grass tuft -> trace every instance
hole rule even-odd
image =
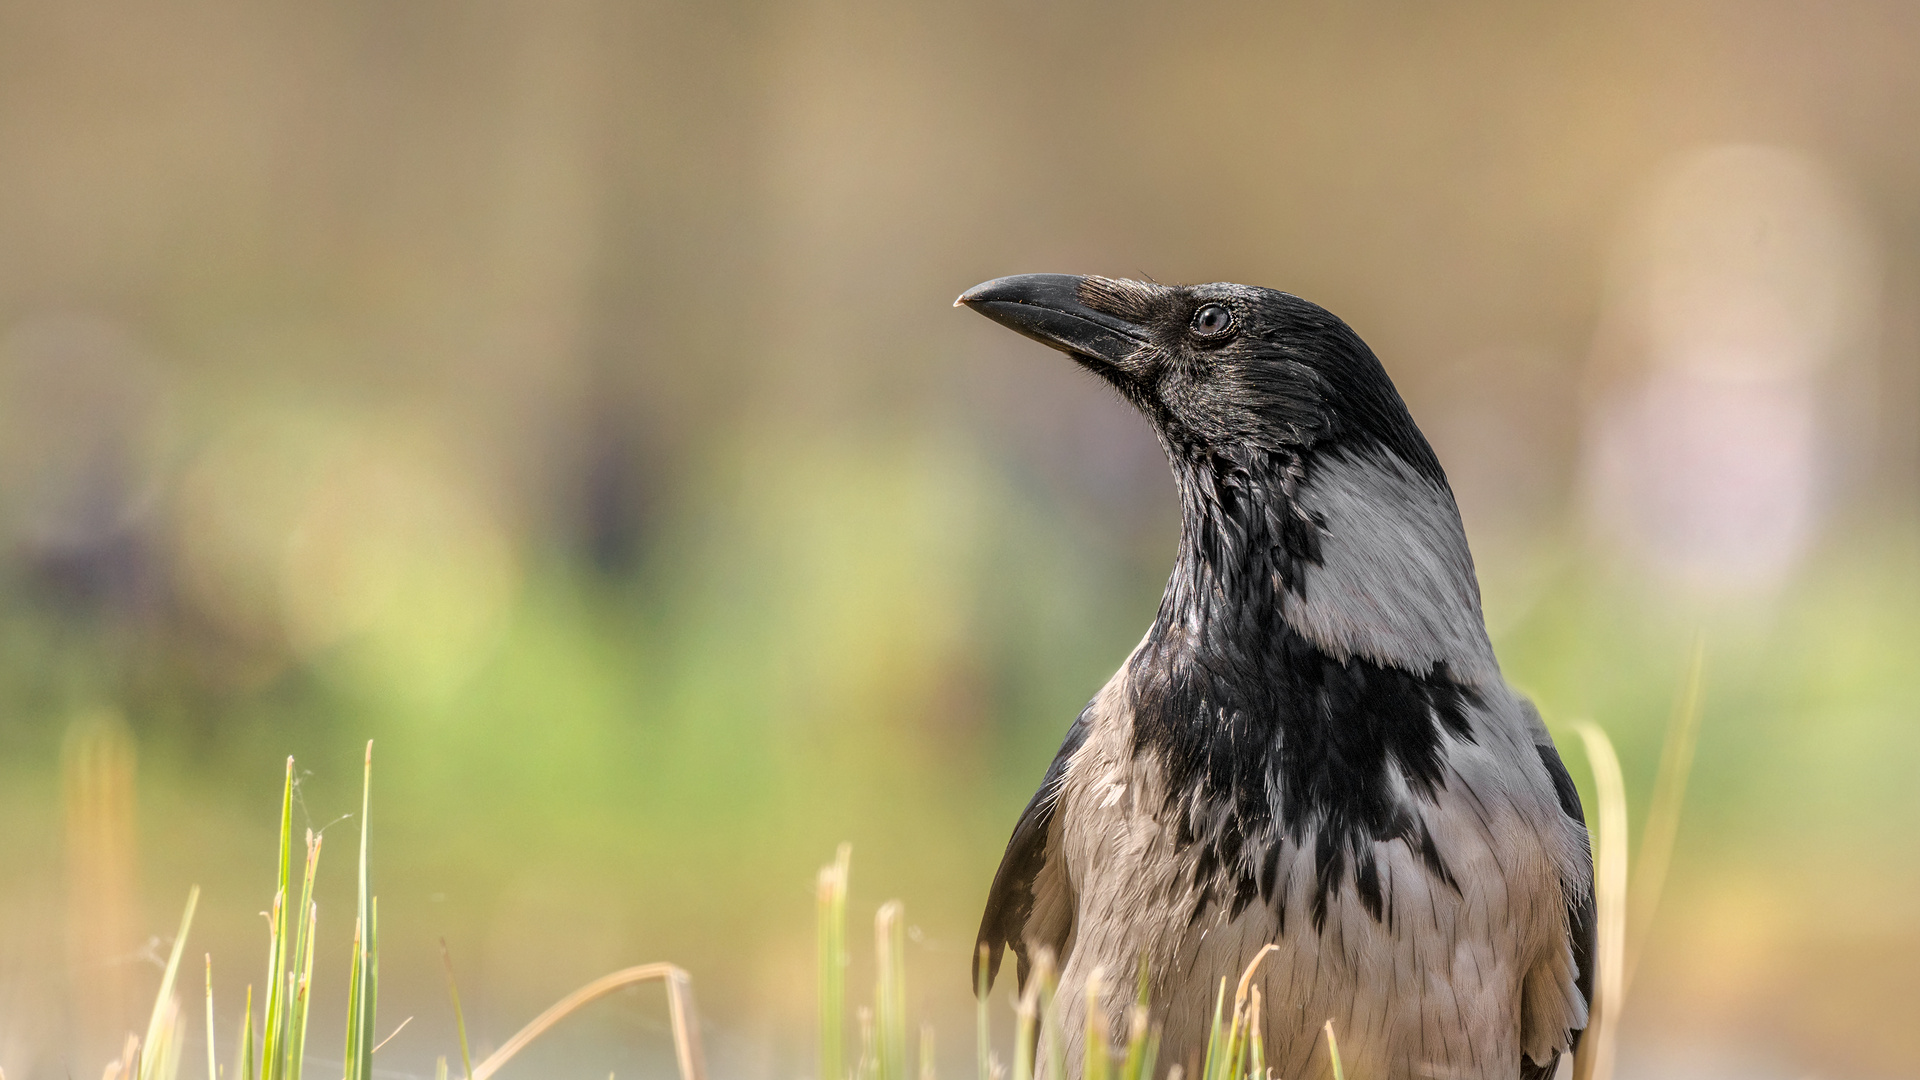
[[[178,932],[175,936],[143,1042],[138,1044],[129,1073],[141,1080],[172,1080],[177,1076],[179,1048],[183,1023],[173,989],[200,893],[198,885],[191,888]]]
[[[370,740],[366,750],[361,827],[356,926],[353,940],[345,1056],[345,1080],[372,1080],[372,1061],[375,1044],[378,986],[378,901],[371,893],[369,871],[370,802],[372,744]]]
[[[916,1067],[910,1070],[904,910],[898,900],[882,904],[875,914],[876,967],[873,1004],[856,1009],[860,1051],[849,1070],[846,1055],[846,928],[851,849],[844,843],[817,878],[819,1080],[937,1080],[935,1032],[921,1024]],[[318,914],[314,894],[323,837],[308,830],[296,889],[292,822],[295,764],[288,758],[281,804],[278,873],[268,920],[268,969],[261,1027],[254,1027],[254,987],[248,986],[237,1041],[236,1080],[303,1080]],[[1611,1080],[1619,1008],[1625,989],[1629,905],[1626,803],[1619,762],[1603,730],[1585,723],[1576,725],[1593,767],[1598,795],[1595,835],[1599,932],[1595,995],[1589,1029],[1574,1063],[1575,1080]],[[986,949],[977,967],[976,1080],[1070,1080],[1058,992],[1058,961],[1049,949],[1036,950],[1025,983],[1013,1000],[1014,1036],[1009,1068],[994,1055]],[[464,1080],[488,1080],[524,1047],[590,1001],[640,981],[664,980],[681,1080],[705,1080],[705,1060],[689,975],[675,965],[660,963],[628,968],[589,983],[547,1009],[485,1060],[474,1066],[447,944],[441,948],[459,1037]],[[1094,971],[1085,982],[1084,1050],[1077,1080],[1158,1080],[1159,1030],[1151,1021],[1148,968],[1144,956],[1137,969],[1133,998],[1123,1013],[1106,1007],[1110,972]],[[352,941],[343,1080],[372,1080],[376,1040],[379,939],[378,899],[371,888],[370,833],[372,744],[368,743],[363,778],[356,916]],[[1633,896],[1637,935],[1642,940],[1666,869],[1698,729],[1701,661],[1697,650],[1687,686],[1669,729]],[[1272,1080],[1262,1031],[1265,1001],[1254,975],[1275,945],[1265,945],[1242,971],[1229,1005],[1227,979],[1221,978],[1201,1066],[1194,1080]],[[121,1057],[106,1068],[107,1080],[178,1080],[186,1021],[173,990],[200,892],[191,890],[143,1039],[130,1034]],[[205,998],[209,1080],[218,1080],[216,1029],[210,955],[206,957]],[[1323,1027],[1333,1080],[1344,1080],[1344,1067],[1331,1019]],[[1182,1063],[1172,1063],[1163,1080],[1187,1080]],[[1124,1016],[1125,1044],[1116,1047],[1112,1025]],[[447,1080],[448,1058],[436,1061],[435,1080]]]

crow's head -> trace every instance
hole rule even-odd
[[[1231,283],[1173,286],[1091,276],[1032,274],[995,279],[968,290],[956,302],[1067,354],[1109,382],[1148,417],[1175,461],[1220,455],[1243,460],[1266,453],[1295,457],[1338,446],[1389,450],[1410,468],[1445,488],[1441,467],[1377,358],[1352,329],[1325,309],[1288,293]]]

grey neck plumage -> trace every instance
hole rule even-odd
[[[1462,681],[1480,685],[1499,675],[1486,630],[1474,566],[1453,497],[1385,450],[1336,451],[1319,459],[1296,497],[1301,508],[1321,523],[1320,565],[1305,567],[1303,587],[1284,601],[1283,616],[1301,635],[1337,660],[1355,656],[1418,673],[1441,661]]]

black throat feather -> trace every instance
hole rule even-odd
[[[1183,531],[1179,555],[1157,617],[1130,671],[1135,754],[1151,753],[1165,769],[1167,805],[1182,850],[1198,846],[1193,882],[1201,897],[1192,919],[1224,905],[1231,919],[1257,899],[1273,906],[1285,931],[1288,852],[1310,842],[1314,851],[1310,917],[1316,931],[1325,925],[1329,903],[1349,882],[1372,917],[1392,923],[1392,898],[1384,894],[1374,845],[1403,840],[1435,877],[1457,889],[1420,812],[1446,783],[1443,738],[1473,739],[1467,711],[1478,699],[1438,661],[1426,670],[1409,670],[1356,657],[1336,659],[1297,632],[1282,615],[1285,596],[1306,599],[1325,544],[1360,540],[1325,535],[1325,523],[1301,507],[1297,494],[1311,479],[1313,453],[1258,450],[1244,456],[1169,446],[1182,499]]]

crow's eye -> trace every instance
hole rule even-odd
[[[1233,327],[1233,319],[1231,311],[1222,304],[1207,304],[1197,309],[1190,323],[1192,333],[1197,337],[1203,339],[1217,339],[1229,333]]]

